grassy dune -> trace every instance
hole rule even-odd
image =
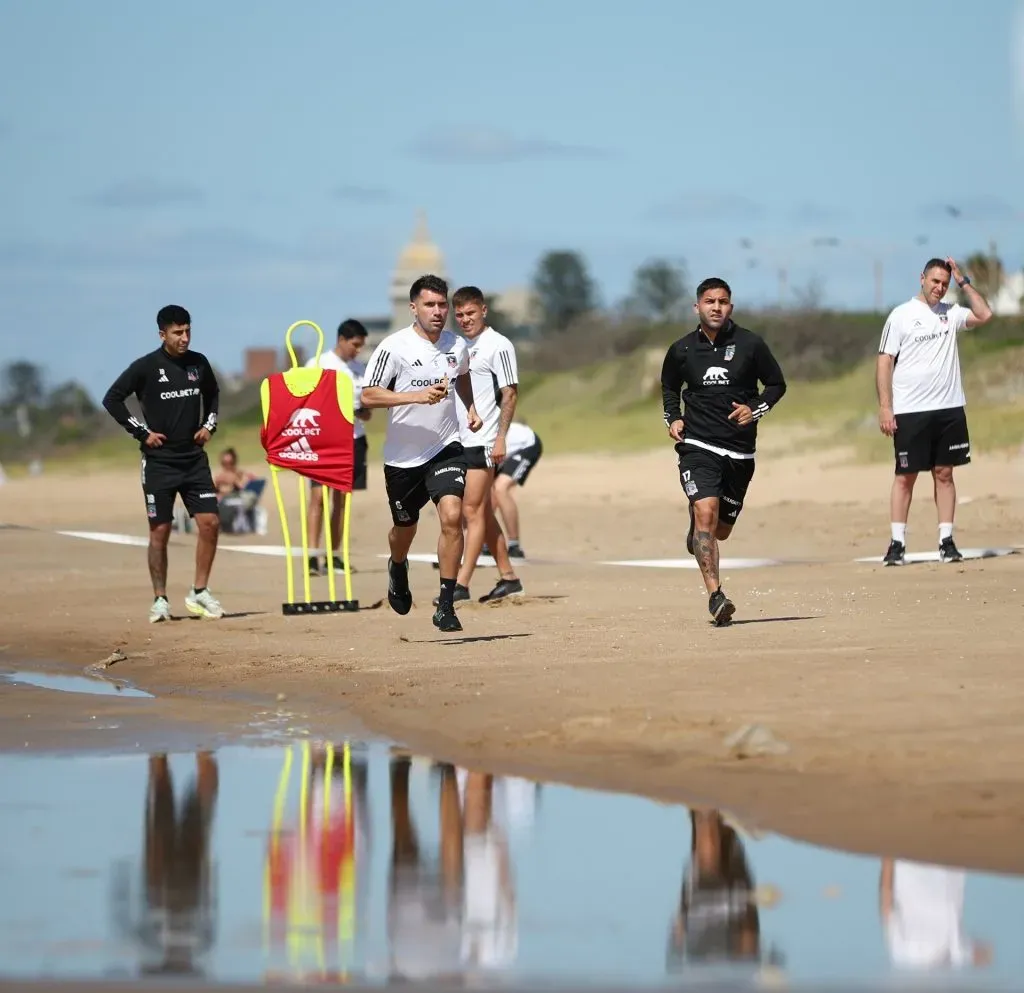
[[[524,375],[521,386],[520,415],[542,436],[548,453],[618,452],[649,449],[666,443],[661,417],[659,376],[664,347],[641,347],[628,356],[563,372]],[[789,392],[763,428],[767,435],[776,425],[802,428],[793,432],[793,449],[823,444],[853,446],[857,459],[868,460],[891,458],[891,444],[878,433],[873,361],[864,362],[838,377],[791,382]],[[961,340],[961,359],[968,401],[973,448],[981,451],[1021,446],[1024,436],[1024,344],[967,336]],[[138,453],[130,439],[119,434],[101,439],[78,452],[51,456],[49,462],[70,462],[82,471],[135,464]],[[243,465],[256,465],[264,460],[258,437],[259,407],[224,421],[214,441],[212,455],[229,445],[237,448]],[[368,425],[372,453],[379,453],[387,416],[380,411]]]

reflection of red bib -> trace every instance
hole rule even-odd
[[[265,379],[262,387],[263,421],[260,436],[268,464],[291,470],[315,481],[345,492],[351,492],[353,483],[354,445],[351,382],[347,376],[338,376],[335,370],[311,369],[293,370],[291,374],[277,373]],[[303,380],[308,384],[317,373],[318,377],[311,392],[298,397],[288,388],[289,375],[297,385]]]

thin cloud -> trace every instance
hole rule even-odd
[[[761,205],[741,195],[716,192],[695,192],[680,195],[657,204],[646,213],[648,219],[656,220],[689,221],[719,221],[723,220],[748,221],[763,216],[764,210]]]
[[[1018,130],[1020,134],[1024,136],[1024,3],[1018,3],[1013,29],[1011,35],[1011,58],[1014,81],[1014,93]]]
[[[85,197],[86,202],[101,208],[119,210],[142,210],[173,206],[198,206],[206,200],[203,192],[193,184],[169,182],[148,178],[141,178],[121,181]]]
[[[447,164],[503,164],[537,160],[573,160],[602,158],[608,153],[595,147],[561,142],[544,138],[528,138],[493,130],[479,129],[455,134],[445,133],[421,135],[408,147],[411,154],[426,161]]]
[[[356,204],[379,204],[388,203],[394,200],[393,194],[388,190],[383,188],[353,184],[347,184],[336,187],[332,192],[334,198],[344,202]]]
[[[816,225],[836,221],[842,216],[842,212],[836,208],[812,202],[801,202],[789,211],[789,216],[792,221],[799,224]]]
[[[920,219],[928,221],[956,221],[966,223],[988,223],[1010,221],[1020,222],[1024,217],[1024,212],[1004,198],[994,195],[979,195],[981,196],[954,197],[924,205],[919,212]]]

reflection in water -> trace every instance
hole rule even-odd
[[[987,965],[991,960],[991,948],[985,943],[972,941],[964,933],[963,922],[966,873],[962,870],[901,860],[883,859],[880,885],[882,922],[888,951],[894,965],[918,969],[936,969],[969,965]]]
[[[0,977],[204,976],[207,982],[366,982],[450,980],[478,985],[497,980],[555,984],[651,984],[723,974],[757,982],[889,982],[896,971],[934,974],[959,968],[960,983],[985,975],[1013,982],[1024,970],[1024,949],[1014,925],[1024,918],[1024,886],[1020,881],[945,868],[846,855],[771,837],[750,838],[726,811],[659,804],[633,797],[545,785],[541,810],[538,784],[416,758],[385,746],[299,742],[289,747],[228,747],[213,753],[83,758],[0,756],[1,883],[20,898],[0,905]],[[112,929],[107,866],[116,867]],[[993,938],[999,955],[969,936]]]
[[[285,811],[291,779],[294,749],[286,749],[274,803],[273,820],[266,858],[264,906],[265,941],[271,962],[266,978],[338,982],[347,980],[352,968],[360,896],[367,894],[363,870],[368,850],[366,762],[353,762],[348,744],[339,749],[330,743],[314,751],[309,742],[301,743],[298,813],[289,820]]]
[[[668,966],[670,972],[675,972],[686,962],[707,965],[721,963],[760,964],[762,957],[760,920],[753,879],[743,844],[736,830],[726,822],[719,810],[694,808],[690,813],[691,835],[690,856],[684,870],[679,907],[672,926]],[[773,965],[781,965],[781,957],[773,952],[766,958]]]
[[[196,775],[178,806],[166,753],[150,756],[143,817],[144,821],[142,900],[137,911],[133,911],[131,880],[124,865],[115,892],[115,914],[122,933],[137,940],[142,954],[142,974],[202,974],[196,959],[210,948],[214,942],[213,888],[210,863],[210,835],[218,789],[218,766],[210,752],[200,752],[195,757]]]

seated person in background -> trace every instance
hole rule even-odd
[[[221,528],[226,533],[248,533],[256,531],[255,509],[264,488],[265,480],[258,479],[251,473],[239,468],[237,453],[234,448],[227,448],[221,454],[219,467],[214,476],[214,482],[217,490]]]

